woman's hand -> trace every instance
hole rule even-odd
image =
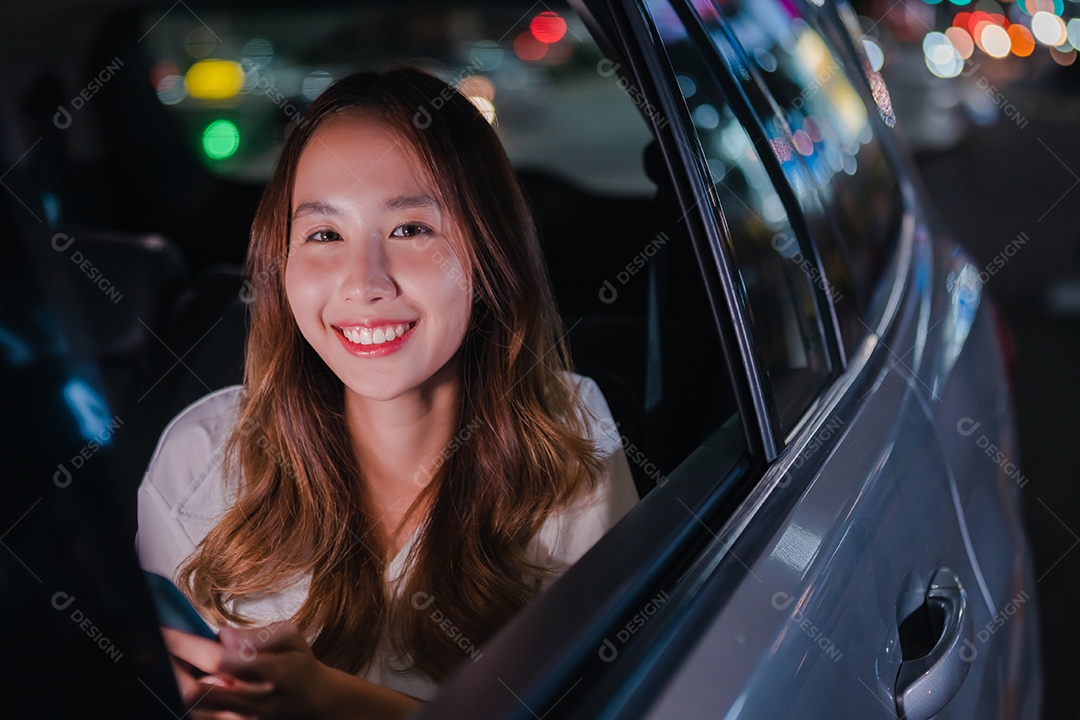
[[[219,634],[220,641],[218,662],[214,668],[203,667],[214,674],[196,682],[194,687],[181,687],[184,701],[199,718],[249,717],[270,720],[283,720],[296,717],[318,718],[327,716],[329,687],[328,678],[329,668],[317,660],[303,635],[292,622],[284,621],[262,627],[246,628],[222,628]]]
[[[191,708],[192,720],[233,720],[244,717],[234,713],[208,711],[200,706],[208,689],[216,685],[233,688],[235,692],[266,693],[267,687],[254,686],[226,677],[213,674],[219,669],[224,650],[220,643],[170,628],[160,627],[163,637],[170,654],[170,660],[178,687],[185,707]]]
[[[222,628],[219,633],[220,645],[198,638],[199,643],[186,643],[181,659],[212,674],[196,681],[189,674],[183,682],[177,673],[185,706],[192,707],[192,720],[235,720],[239,718],[255,718],[259,720],[285,720],[289,718],[404,718],[420,705],[415,699],[328,666],[318,661],[304,637],[292,622],[284,621],[263,627],[247,628]]]

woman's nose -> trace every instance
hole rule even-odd
[[[341,269],[342,276],[342,285],[341,290],[345,300],[353,300],[366,304],[382,299],[393,298],[397,293],[397,287],[392,277],[387,256],[380,241],[373,239],[354,243],[344,259],[344,263]]]

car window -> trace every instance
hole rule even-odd
[[[332,80],[354,71],[414,57],[468,96],[492,119],[512,161],[520,168],[548,171],[594,190],[621,193],[651,193],[653,188],[641,168],[640,151],[651,137],[639,114],[611,114],[609,122],[596,122],[598,109],[627,103],[625,90],[595,68],[604,57],[577,16],[557,3],[542,6],[515,2],[483,5],[431,5],[419,10],[411,4],[390,3],[341,6],[241,7],[201,12],[144,13],[142,47],[157,95],[175,118],[181,141],[188,144],[207,169],[232,179],[259,182],[267,180],[282,146],[287,127]],[[424,107],[416,119],[422,124]]]
[[[718,197],[744,292],[749,320],[757,340],[782,427],[791,428],[830,377],[832,370],[824,338],[824,323],[815,298],[814,282],[821,282],[821,273],[808,253],[803,252],[784,203],[761,160],[760,152],[770,152],[768,143],[762,136],[751,136],[735,114],[717,76],[717,70],[709,66],[699,47],[689,38],[684,25],[666,0],[650,0],[648,4],[675,73]]]
[[[862,308],[869,308],[872,295],[900,226],[902,207],[898,181],[890,165],[880,134],[871,118],[863,98],[818,16],[824,10],[778,0],[694,0],[692,5],[715,40],[728,27],[751,60],[749,69],[776,104],[777,116],[786,127],[799,160],[813,175],[826,211],[836,225],[844,247],[848,267]]]

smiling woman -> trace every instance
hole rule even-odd
[[[384,399],[399,395],[405,387],[417,386],[449,363],[464,339],[470,311],[469,289],[457,281],[464,274],[459,250],[464,230],[442,209],[421,159],[399,133],[374,120],[350,113],[326,122],[298,165],[285,290],[303,336],[351,390],[347,393],[346,410],[359,407],[349,399],[361,396]],[[391,363],[354,363],[352,357],[387,357],[408,343],[412,352]],[[452,258],[454,272],[445,272],[439,258]],[[361,436],[373,438],[371,425],[365,421]],[[422,327],[414,327],[423,314]]]
[[[257,717],[341,715],[401,717],[466,659],[476,659],[485,640],[597,541],[637,500],[629,466],[605,399],[594,381],[574,373],[531,217],[499,139],[476,106],[441,81],[416,69],[400,69],[345,77],[322,94],[294,129],[264,195],[252,232],[246,267],[253,289],[244,384],[213,393],[186,409],[165,430],[140,489],[138,549],[144,568],[175,579],[208,621],[222,629],[223,648],[169,633],[173,653],[213,674],[199,682],[176,665],[186,699],[205,718],[230,710]],[[447,100],[422,129],[411,121],[417,108],[434,96]]]

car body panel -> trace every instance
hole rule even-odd
[[[954,471],[956,440],[943,441],[941,416],[950,413],[954,394],[947,393],[934,413],[919,379],[882,345],[884,368],[852,418],[839,412],[817,428],[813,454],[828,453],[828,458],[763,547],[753,556],[740,556],[748,567],[738,586],[647,716],[652,717],[895,717],[894,691],[901,658],[897,624],[920,603],[932,573],[939,567],[950,567],[965,585],[975,641],[964,653],[972,667],[959,693],[937,717],[1038,717],[1041,691],[1038,655],[1030,556],[1011,490],[990,472],[957,480]],[[933,290],[924,284],[921,293],[910,293],[889,342],[901,347],[921,331],[920,314]],[[957,364],[1000,353],[990,325],[989,305],[984,304]],[[924,234],[910,274],[933,274],[918,265],[932,262],[931,244]],[[1009,427],[983,428],[989,436],[1009,437]],[[804,448],[796,464],[814,464]],[[969,456],[960,467],[978,468]],[[972,517],[983,532],[972,532]],[[767,502],[757,512],[765,519]],[[739,556],[739,542],[730,551]]]
[[[919,407],[902,371],[894,368],[881,374],[876,387],[847,420],[840,413],[818,434],[822,439],[839,432],[840,441],[817,450],[830,456],[755,560],[743,559],[749,565],[745,579],[702,637],[701,642],[648,717],[805,717],[820,710],[843,717],[890,717],[896,714],[892,697],[900,665],[899,620],[920,604],[933,572],[947,566],[970,585],[975,585],[949,490],[943,459],[933,439],[933,428]],[[979,687],[970,684],[949,706],[950,717],[971,717]],[[969,607],[976,618],[987,614],[980,594],[968,592]],[[978,667],[968,677],[979,678]]]

